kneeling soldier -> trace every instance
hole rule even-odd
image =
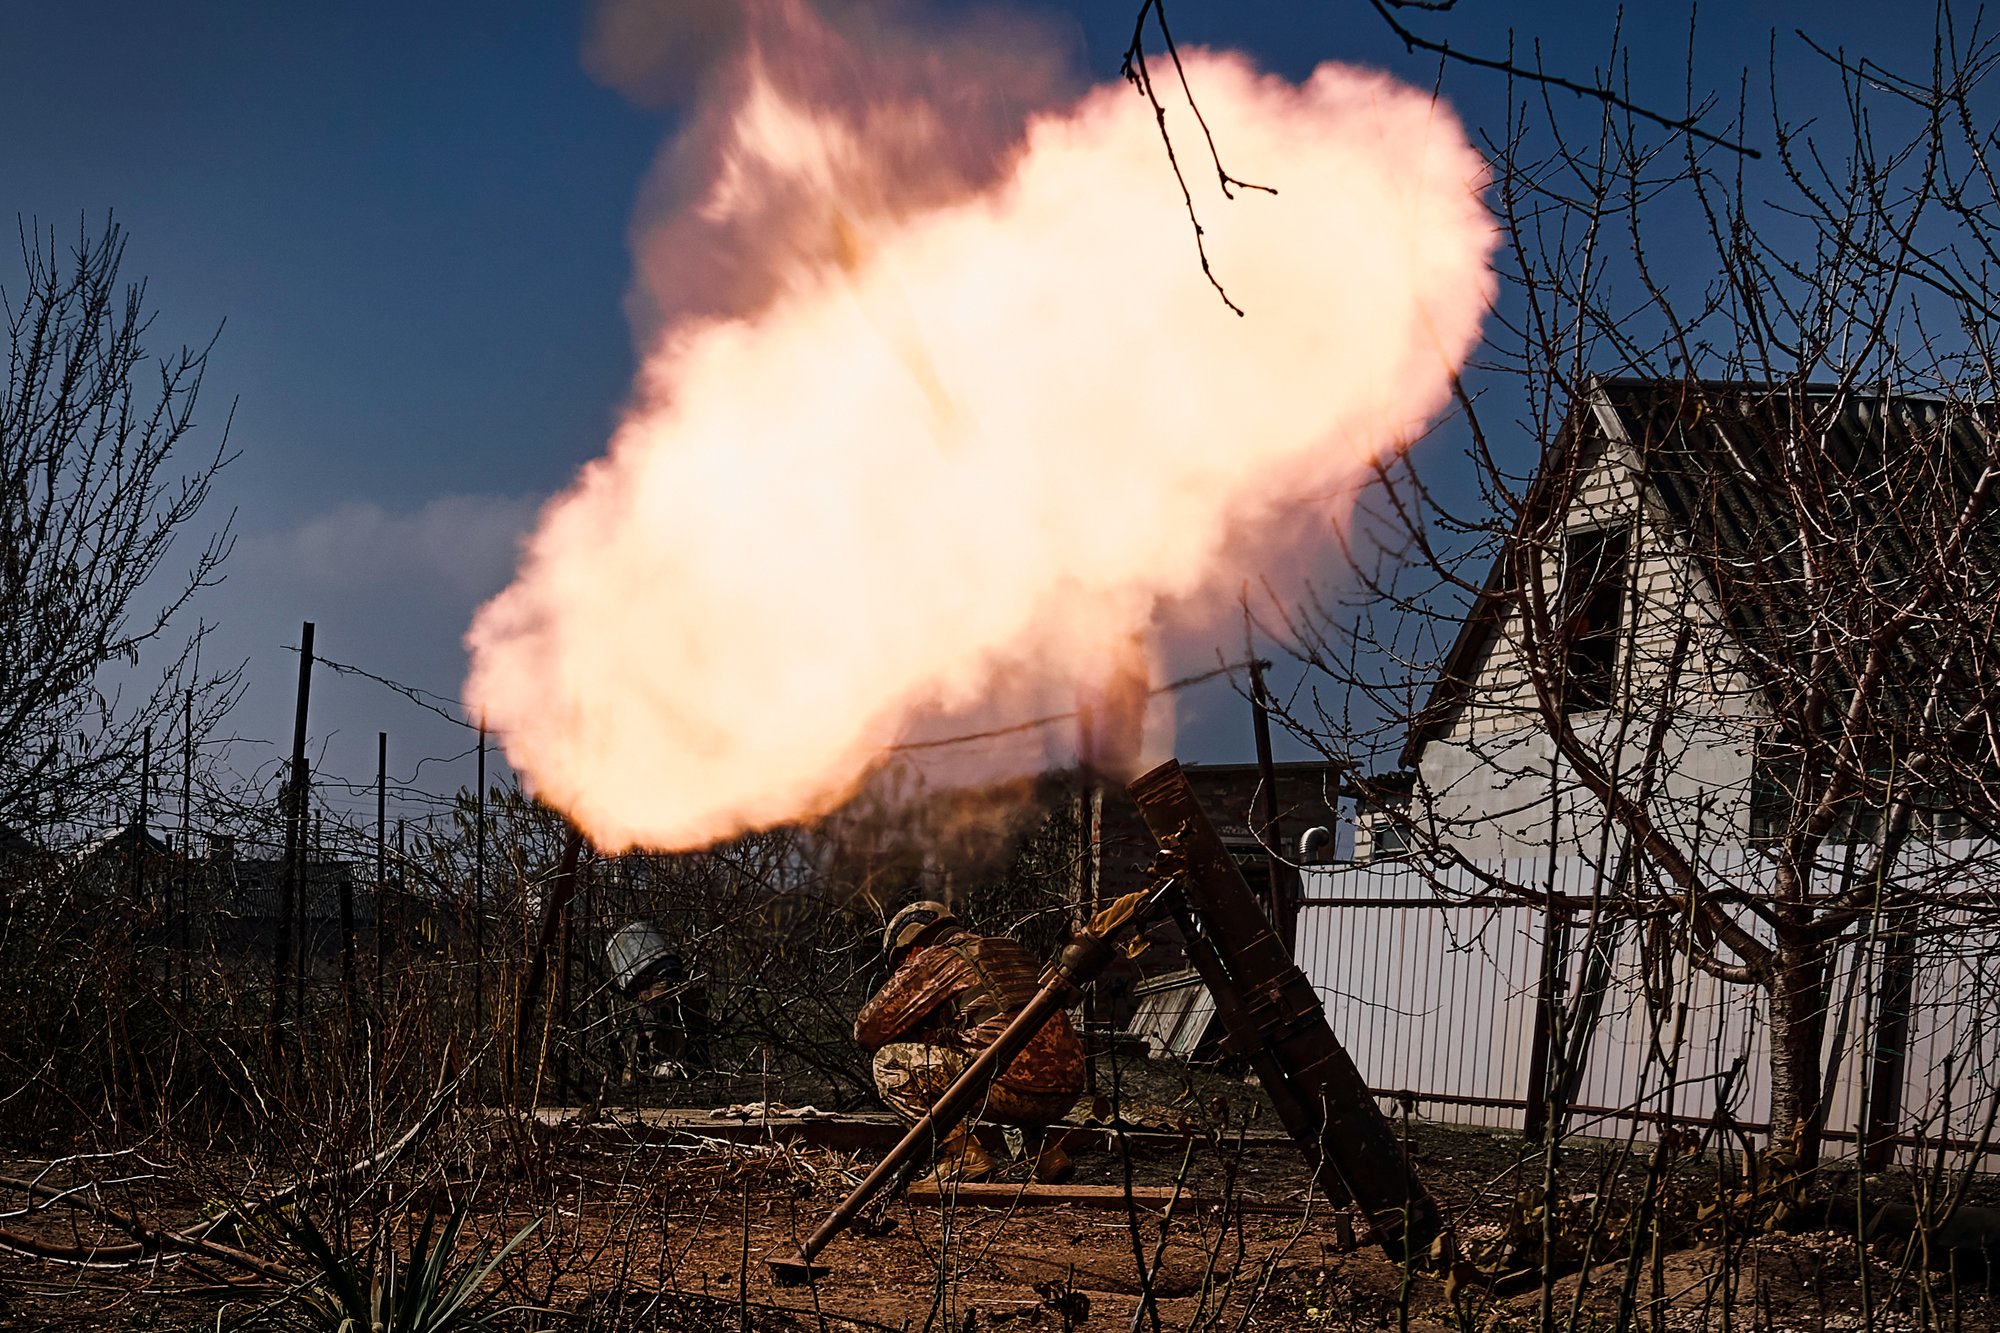
[[[882,940],[894,972],[856,1017],[855,1040],[874,1056],[873,1077],[884,1103],[909,1123],[918,1120],[1039,991],[1040,965],[1020,943],[1006,936],[983,937],[970,933],[943,903],[920,901],[902,908],[889,922]],[[981,1105],[938,1146],[938,1179],[976,1181],[991,1173],[994,1165],[968,1128],[974,1119],[1020,1127],[1034,1157],[1034,1178],[1055,1182],[1068,1176],[1071,1165],[1057,1142],[1047,1140],[1046,1129],[1066,1116],[1084,1089],[1084,1055],[1066,1014],[1058,1011],[992,1082]]]

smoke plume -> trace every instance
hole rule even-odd
[[[1168,115],[1212,265],[1246,317],[1231,314],[1200,271],[1186,209],[1148,104],[1122,84],[1065,99],[1029,57],[936,67],[921,44],[859,44],[793,3],[757,7],[650,195],[669,211],[636,224],[640,286],[654,313],[633,403],[604,455],[544,511],[514,581],[473,622],[470,692],[521,773],[605,847],[685,848],[830,809],[924,724],[1028,718],[1106,686],[1129,702],[1168,609],[1229,600],[1226,578],[1294,535],[1279,519],[1289,496],[1333,492],[1370,459],[1407,441],[1441,408],[1493,293],[1482,164],[1443,105],[1378,73],[1327,64],[1296,86],[1228,53],[1183,51],[1188,79],[1232,173],[1279,189],[1224,198],[1186,105]],[[955,781],[1004,777],[1025,762],[1021,747],[946,747]]]

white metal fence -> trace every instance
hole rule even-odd
[[[1762,988],[1719,981],[1676,953],[1662,913],[1647,921],[1607,914],[1594,931],[1589,906],[1600,872],[1586,857],[1496,859],[1443,868],[1400,862],[1306,870],[1298,932],[1298,961],[1321,995],[1334,1031],[1378,1094],[1412,1099],[1420,1116],[1518,1130],[1539,1110],[1548,1065],[1571,1071],[1557,1098],[1572,1132],[1651,1135],[1665,1121],[1720,1125],[1760,1135],[1771,1119],[1767,1006]],[[1831,971],[1822,1067],[1831,1074],[1825,1133],[1830,1156],[1852,1151],[1886,1104],[1904,1155],[1924,1147],[1964,1163],[1984,1144],[1982,1169],[2000,1169],[1993,1122],[2000,1085],[2000,918],[1990,909],[1939,911],[1913,922],[1906,954],[1880,920],[1860,921],[1838,946]],[[1746,885],[1767,872],[1753,851],[1733,850],[1709,859],[1712,873]],[[1964,844],[1923,850],[1903,873],[1948,875],[1967,862]],[[1899,1041],[1893,1018],[1897,956],[1908,957],[1908,1028]],[[1567,904],[1559,914],[1495,890],[1499,884],[1525,886]],[[1895,1078],[1899,1096],[1886,1101],[1872,1091],[1877,1078]],[[1546,986],[1543,962],[1553,929],[1557,954]]]

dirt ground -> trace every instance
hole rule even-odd
[[[774,1288],[755,1260],[807,1233],[823,1212],[815,1200],[751,1194],[747,1265],[740,1218],[724,1218],[721,1206],[686,1214],[685,1287],[708,1303],[714,1329],[742,1327],[730,1303],[743,1301],[781,1320],[770,1327],[868,1327],[953,1330],[1074,1327],[1087,1309],[1090,1327],[1127,1329],[1140,1302],[1140,1271],[1152,1273],[1159,1327],[1173,1329],[1522,1329],[1542,1327],[1544,1295],[1533,1280],[1455,1289],[1390,1262],[1336,1209],[1307,1201],[1305,1170],[1293,1149],[1273,1147],[1246,1151],[1234,1167],[1238,1202],[1300,1206],[1293,1217],[1198,1206],[1178,1216],[1162,1245],[1159,1212],[1052,1207],[957,1207],[898,1202],[862,1235],[843,1236],[822,1256],[831,1272],[808,1291]],[[1812,1230],[1766,1234],[1641,1256],[1628,1318],[1643,1329],[2000,1328],[2000,1308],[1981,1284],[1905,1267],[1891,1248],[1865,1253],[1871,1292],[1862,1291],[1863,1253],[1851,1233]],[[1473,1237],[1502,1228],[1493,1163],[1513,1157],[1513,1147],[1482,1132],[1427,1129],[1413,1135],[1425,1179]],[[1618,1326],[1628,1260],[1617,1255],[1556,1279],[1547,1296],[1553,1328],[1606,1329]],[[1132,1163],[1134,1185],[1144,1188],[1188,1178],[1198,1205],[1218,1198],[1211,1188],[1233,1168],[1200,1148],[1189,1172],[1180,1153],[1140,1153]],[[1110,1183],[1123,1176],[1123,1159],[1102,1155],[1079,1160],[1079,1181]]]
[[[2000,1328],[1987,1268],[1927,1268],[1895,1241],[1860,1249],[1837,1204],[1852,1181],[1833,1172],[1801,1185],[1786,1216],[1768,1217],[1749,1207],[1720,1228],[1701,1208],[1727,1196],[1731,1176],[1713,1150],[1686,1145],[1652,1186],[1672,1243],[1630,1257],[1616,1239],[1648,1190],[1646,1147],[1579,1143],[1566,1155],[1553,1233],[1564,1272],[1545,1288],[1520,1272],[1519,1240],[1543,1234],[1538,1160],[1512,1136],[1414,1123],[1404,1127],[1419,1173],[1486,1272],[1453,1282],[1407,1273],[1369,1243],[1365,1227],[1324,1201],[1254,1086],[1168,1066],[1122,1071],[1126,1128],[1153,1132],[1140,1141],[1112,1133],[1078,1157],[1076,1184],[1180,1193],[1167,1222],[1155,1197],[1138,1206],[1086,1207],[1009,1197],[990,1205],[899,1197],[871,1211],[823,1253],[828,1274],[805,1287],[774,1286],[763,1259],[794,1247],[865,1173],[878,1153],[638,1133],[622,1121],[463,1134],[424,1188],[445,1198],[476,1198],[465,1254],[535,1223],[537,1230],[505,1266],[500,1327],[603,1330],[997,1330],[1130,1328],[1150,1287],[1141,1326],[1168,1329],[1659,1329]],[[185,1259],[86,1269],[0,1254],[0,1329],[214,1329],[283,1302],[283,1284],[224,1287],[242,1275]],[[174,1227],[200,1217],[205,1189],[189,1183],[190,1167],[162,1168],[116,1196],[153,1226]],[[97,1234],[54,1207],[26,1216],[11,1196],[1,1225],[59,1240]],[[299,1255],[270,1229],[237,1232],[241,1247],[296,1266]],[[411,1195],[376,1200],[373,1215],[409,1228],[422,1200]],[[0,1175],[34,1175],[48,1163],[27,1158],[0,1164]],[[200,1168],[212,1181],[249,1170],[249,1164],[215,1161]],[[1890,1179],[1871,1182],[1877,1197],[1909,1192]]]

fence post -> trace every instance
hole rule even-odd
[[[147,827],[151,814],[149,803],[151,780],[152,727],[147,726],[143,734],[138,801],[128,840],[127,856],[132,875],[134,919],[144,921],[147,891],[145,871],[145,855],[148,839]]]
[[[1266,852],[1270,919],[1287,951],[1296,954],[1299,887],[1295,870],[1281,855],[1280,803],[1276,783],[1270,734],[1268,694],[1262,671],[1271,664],[1254,658],[1250,664],[1253,735],[1262,791],[1263,827],[1257,831],[1257,839]]]
[[[485,988],[484,909],[485,885],[486,819],[486,731],[483,715],[478,730],[475,819],[475,866],[473,900],[474,992],[474,1041],[484,1034]]]
[[[346,1028],[345,1039],[351,1045],[358,1015],[357,946],[352,875],[350,865],[344,861],[336,868],[341,936],[341,958],[343,1005]],[[319,850],[324,861],[323,845]]]
[[[1881,1168],[1893,1161],[1900,1122],[1910,1036],[1915,975],[1915,944],[1911,921],[1906,913],[1883,941],[1884,959],[1873,1034],[1871,1083],[1863,1161],[1868,1168]],[[1823,1090],[1823,1099],[1831,1096],[1831,1089]]]
[[[1097,818],[1102,796],[1095,765],[1093,708],[1087,702],[1078,708],[1078,788],[1075,799],[1078,816],[1078,871],[1075,927],[1087,926],[1098,910],[1100,881],[1096,845],[1098,833]],[[1098,987],[1093,985],[1084,990],[1083,1016],[1086,1089],[1094,1098],[1099,1086],[1097,1051],[1102,1021],[1098,1006]]]
[[[375,898],[374,902],[375,964],[373,999],[379,1023],[384,1001],[383,989],[387,946],[386,803],[387,751],[388,733],[378,732],[377,818],[375,833]]]
[[[1562,1110],[1551,1106],[1551,1071],[1568,931],[1568,912],[1551,894],[1544,907],[1538,990],[1525,1098],[1523,1136],[1531,1141],[1541,1139],[1552,1112],[1559,1118]]]
[[[543,1004],[543,993],[552,959],[565,934],[585,840],[579,828],[570,825],[556,873],[545,892],[544,913],[525,983],[520,989],[516,1003],[512,1066],[516,1092],[525,1084],[530,1094],[526,1106],[531,1112],[537,1108],[558,1006],[553,999]],[[530,1027],[538,1005],[546,1011],[541,1042],[531,1070],[528,1061]]]
[[[180,911],[179,915],[180,977],[182,999],[185,1004],[191,997],[192,962],[191,915],[192,852],[191,827],[191,792],[194,746],[193,719],[193,688],[189,687],[184,697],[181,811]]]
[[[282,1049],[290,983],[287,973],[292,961],[295,912],[301,898],[301,847],[307,788],[305,753],[314,635],[314,622],[303,622],[291,765],[286,795],[290,798],[285,822],[286,846],[283,880],[278,889],[278,920],[273,952],[273,991],[269,1038],[274,1054]]]

